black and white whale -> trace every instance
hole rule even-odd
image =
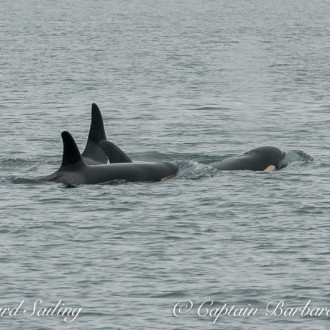
[[[86,164],[91,165],[105,164],[109,161],[111,163],[128,163],[132,162],[128,156],[118,147],[107,139],[104,127],[103,119],[99,107],[93,102],[91,110],[91,122],[90,129],[86,146],[82,154],[81,154],[83,159]]]
[[[51,181],[68,185],[85,184],[93,184],[104,183],[118,180],[122,180],[130,182],[148,182],[163,181],[176,175],[178,171],[178,166],[174,164],[166,162],[162,163],[139,163],[127,162],[98,165],[89,165],[83,158],[73,138],[69,132],[62,132],[63,150],[62,165],[56,172],[48,176],[38,179],[38,181]],[[92,156],[95,157],[96,153]]]
[[[265,146],[263,147],[255,148],[241,155],[228,158],[218,162],[209,164],[213,167],[219,170],[242,170],[263,171],[267,172],[280,169],[286,166],[285,159],[286,153],[282,151],[278,148],[270,146]]]
[[[117,146],[113,143],[107,140],[102,116],[99,107],[93,102],[91,112],[91,124],[87,143],[85,149],[82,154],[82,158],[87,165],[91,165],[106,164],[109,159],[110,164],[121,163],[132,163],[131,159]],[[267,146],[253,149],[241,155],[228,158],[219,162],[214,163],[209,165],[219,170],[242,170],[263,171],[267,172],[280,169],[286,166],[285,161],[284,161],[286,153],[275,147]]]

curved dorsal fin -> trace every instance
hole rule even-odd
[[[132,162],[128,156],[117,146],[111,142],[107,141],[101,141],[99,144],[100,148],[101,148],[108,158],[110,163],[130,163]]]
[[[106,163],[107,159],[103,153],[97,148],[97,144],[101,141],[106,139],[106,135],[104,127],[103,120],[99,107],[93,102],[91,110],[91,122],[90,129],[87,142],[85,149],[82,154],[82,158],[88,158],[97,162],[98,163]]]
[[[77,164],[78,165],[84,165],[84,163],[79,150],[75,141],[69,132],[65,131],[63,131],[61,135],[62,136],[63,146],[63,152],[62,163],[61,167],[71,165]]]

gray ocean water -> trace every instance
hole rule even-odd
[[[323,0],[280,1],[258,0],[212,1],[177,0],[153,1],[85,0],[79,1],[1,0],[0,23],[0,184],[0,294],[0,329],[328,329],[330,313],[330,242],[330,182],[330,2]],[[159,183],[78,186],[70,190],[60,184],[27,184],[24,180],[52,173],[58,168],[62,157],[61,131],[69,130],[83,151],[90,126],[90,107],[94,101],[102,111],[108,139],[120,146],[134,161],[172,161],[181,167],[178,177]],[[264,145],[275,145],[291,155],[288,168],[270,173],[213,171],[207,164]],[[255,314],[243,315],[243,309],[254,310]]]

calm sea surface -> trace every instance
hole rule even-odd
[[[0,219],[0,329],[329,329],[330,318],[330,2],[325,0],[255,1],[172,0],[156,1],[84,0],[80,1],[2,0],[0,16]],[[90,122],[90,107],[93,102],[98,103],[103,115],[108,139],[120,146],[134,161],[171,161],[181,166],[177,178],[158,183],[79,186],[70,190],[59,184],[26,184],[23,180],[53,173],[60,165],[62,154],[61,131],[70,130],[82,151],[86,143]],[[276,146],[289,153],[289,167],[272,173],[238,172],[216,172],[206,164],[265,145]]]

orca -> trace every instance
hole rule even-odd
[[[130,159],[121,149],[111,142],[107,140],[102,115],[100,110],[97,104],[93,103],[91,110],[91,124],[87,142],[85,149],[81,155],[85,163],[89,165],[105,164],[109,161],[111,163],[123,163],[127,162],[129,163],[133,162]]]
[[[85,160],[82,157],[75,141],[69,132],[65,131],[61,133],[63,144],[63,154],[61,167],[54,173],[48,176],[40,178],[38,181],[51,181],[67,185],[88,184],[96,184],[114,181],[143,182],[148,182],[163,181],[176,175],[178,171],[178,166],[174,164],[166,162],[162,163],[137,163],[129,162],[109,164],[93,165],[87,164]]]
[[[215,168],[222,171],[243,170],[262,171],[269,172],[274,170],[278,170],[286,166],[285,159],[286,153],[282,151],[278,148],[270,146],[265,146],[263,147],[259,147],[246,152],[242,155],[231,157],[215,163],[211,163],[210,165]]]

